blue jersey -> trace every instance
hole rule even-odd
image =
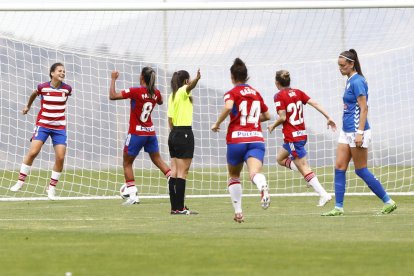
[[[344,107],[343,116],[343,132],[356,132],[359,127],[360,113],[360,109],[357,100],[358,96],[365,96],[368,104],[368,86],[366,81],[364,77],[358,74],[353,74],[347,81],[345,90],[343,98]],[[364,130],[370,129],[370,127],[367,118]]]

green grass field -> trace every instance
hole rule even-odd
[[[273,197],[271,207],[265,211],[260,208],[258,197],[246,197],[243,202],[246,222],[239,225],[232,220],[233,212],[229,198],[187,199],[187,205],[201,213],[196,216],[171,216],[168,211],[169,204],[167,199],[143,199],[141,204],[127,207],[121,206],[121,200],[84,200],[60,201],[0,202],[0,275],[63,275],[70,271],[73,276],[84,275],[413,275],[412,260],[414,256],[414,198],[409,196],[394,196],[399,208],[391,215],[376,215],[383,205],[375,196],[346,197],[345,217],[321,217],[319,213],[332,209],[332,202],[322,209],[316,207],[317,197]]]

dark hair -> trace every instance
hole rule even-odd
[[[237,82],[243,82],[243,83],[247,82],[249,78],[247,68],[245,64],[240,58],[236,58],[233,63],[233,64],[230,69],[232,75],[234,80]]]
[[[289,87],[290,85],[290,81],[291,81],[290,77],[290,73],[286,70],[280,70],[276,72],[276,76],[275,78],[278,83],[283,87]]]
[[[362,76],[363,76],[362,69],[361,71],[361,66],[359,60],[356,50],[352,49],[348,50],[350,51],[345,51],[340,54],[340,57],[345,57],[346,62],[350,63],[353,62],[354,62],[354,67],[358,74]]]
[[[142,75],[143,79],[147,86],[147,90],[149,95],[153,96],[155,92],[155,77],[156,79],[155,71],[150,67],[144,67],[141,72],[141,77]]]
[[[188,72],[184,70],[182,70],[174,72],[171,81],[171,86],[173,94],[173,100],[177,91],[177,90],[185,84],[185,81],[190,79],[190,76]]]
[[[58,66],[63,66],[64,68],[64,65],[62,63],[58,62],[59,63],[54,63],[51,67],[49,73],[50,79],[52,79],[52,72],[54,72]]]

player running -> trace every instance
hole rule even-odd
[[[308,164],[306,156],[307,154],[305,147],[307,140],[307,134],[304,120],[303,111],[304,105],[309,104],[321,113],[327,120],[327,126],[332,128],[334,132],[336,129],[336,124],[329,116],[325,110],[314,100],[301,90],[290,87],[290,73],[285,70],[276,71],[275,83],[279,92],[274,95],[274,100],[279,117],[268,129],[270,133],[278,126],[283,124],[283,129],[284,143],[277,155],[277,160],[278,164],[301,173],[309,185],[313,187],[320,197],[318,207],[324,206],[333,198],[325,190],[320,183],[317,177]]]
[[[34,160],[37,156],[48,137],[51,137],[55,153],[55,161],[52,172],[51,177],[47,191],[48,198],[52,200],[55,199],[56,190],[55,189],[63,169],[67,143],[66,124],[65,112],[67,99],[72,94],[72,88],[63,82],[66,73],[63,63],[54,63],[51,67],[49,73],[51,81],[39,84],[30,96],[27,104],[22,111],[24,115],[28,113],[36,97],[40,95],[41,101],[41,107],[37,117],[35,130],[31,140],[31,145],[29,151],[24,158],[21,166],[18,180],[16,184],[9,189],[15,193],[23,187],[26,178],[29,173]]]
[[[151,114],[155,106],[163,104],[163,100],[160,91],[155,88],[155,71],[149,67],[143,67],[140,77],[140,86],[123,90],[117,93],[115,89],[115,83],[120,74],[116,71],[111,72],[111,83],[109,93],[110,100],[130,99],[131,108],[130,115],[129,129],[124,148],[123,159],[123,166],[125,179],[126,193],[130,195],[123,204],[126,205],[139,204],[138,191],[135,182],[133,168],[133,163],[142,148],[148,153],[152,161],[164,174],[168,178],[171,172],[169,168],[160,156],[157,137],[151,118]]]
[[[240,174],[245,161],[248,168],[251,181],[256,185],[261,194],[261,204],[263,209],[267,209],[270,204],[270,199],[267,182],[265,176],[261,173],[265,152],[265,147],[263,135],[261,127],[261,122],[269,120],[270,116],[268,109],[259,92],[247,84],[248,79],[248,72],[245,63],[237,57],[230,69],[231,73],[231,79],[235,87],[224,95],[225,105],[216,122],[211,127],[212,131],[218,132],[221,124],[227,117],[230,113],[230,122],[228,127],[226,140],[227,144],[227,158],[229,179],[228,182],[228,187],[235,213],[234,220],[239,223],[243,222],[244,218],[242,210],[242,189],[240,181]]]

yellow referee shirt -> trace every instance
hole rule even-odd
[[[172,98],[172,94],[170,94],[168,104],[168,111],[167,113],[168,117],[172,118],[173,126],[191,126],[193,117],[193,105],[190,100],[191,92],[187,94],[186,87],[187,89],[187,84],[178,89],[175,95],[174,100]]]

